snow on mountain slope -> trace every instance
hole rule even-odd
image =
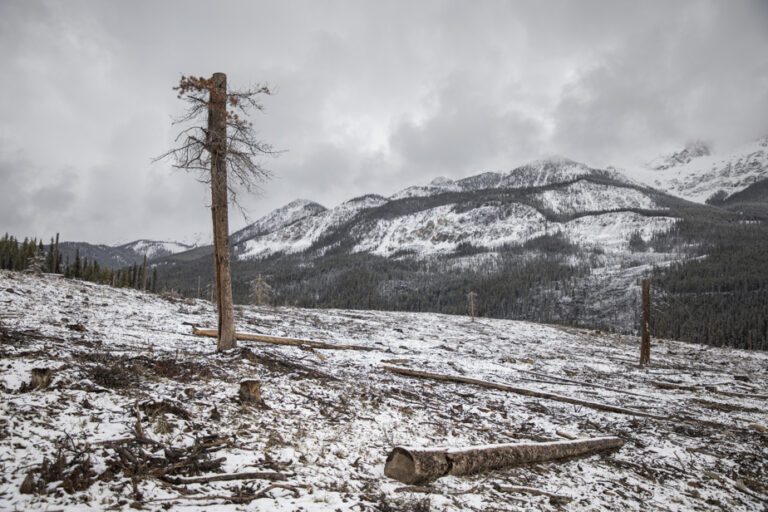
[[[278,252],[291,253],[299,252],[307,249],[317,240],[335,228],[350,220],[359,212],[364,209],[377,207],[387,202],[385,198],[375,195],[366,195],[345,202],[330,210],[323,210],[311,215],[305,215],[292,223],[284,225],[260,235],[252,237],[234,248],[237,259],[250,259],[264,257]]]
[[[412,186],[398,192],[389,197],[390,200],[394,200],[413,197],[421,197],[430,196],[447,192],[453,192],[462,190],[454,181],[443,177],[439,177],[432,180],[427,186]]]
[[[456,184],[464,191],[488,189],[493,188],[497,188],[501,182],[503,174],[495,172],[486,172],[456,181]]]
[[[145,240],[139,240],[119,246],[118,249],[126,249],[131,250],[143,256],[145,255],[148,259],[152,259],[158,257],[166,256],[186,251],[194,247],[193,246],[177,242],[169,242]]]
[[[358,226],[351,235],[359,240],[352,252],[366,252],[387,257],[402,251],[412,252],[421,257],[454,252],[461,243],[468,243],[474,246],[493,248],[508,244],[519,244],[543,235],[561,232],[574,242],[584,246],[600,245],[604,250],[613,251],[625,249],[633,232],[639,231],[646,241],[654,233],[668,229],[677,220],[670,217],[648,217],[632,212],[616,212],[584,216],[563,223],[547,221],[543,214],[533,207],[517,203],[492,202],[466,211],[453,204],[427,209],[393,219],[378,219],[371,225]]]
[[[649,241],[653,234],[669,230],[676,223],[678,219],[670,217],[660,216],[647,217],[633,212],[612,212],[599,215],[589,215],[576,218],[563,224],[551,223],[550,230],[558,229],[567,236],[572,243],[585,247],[600,247],[606,252],[619,252],[627,249],[630,236],[637,231],[645,241]]]
[[[576,214],[582,212],[590,212],[626,209],[655,209],[659,207],[654,200],[645,193],[632,188],[624,188],[581,180],[563,187],[541,192],[533,196],[540,201],[543,207],[555,213],[562,214]]]
[[[768,178],[768,137],[764,137],[725,154],[710,153],[709,148],[700,144],[690,146],[682,151],[627,171],[627,175],[635,180],[673,195],[696,202],[703,203],[716,192],[722,190],[731,195],[746,188],[756,182]]]
[[[585,176],[595,175],[595,170],[583,164],[563,158],[551,158],[533,162],[522,166],[505,173],[497,187],[502,188],[525,188],[542,186],[572,181]]]
[[[626,181],[626,177],[618,172],[594,169],[589,167],[584,164],[560,157],[553,157],[532,162],[504,173],[488,172],[455,181],[440,177],[425,186],[411,186],[391,196],[391,200],[413,197],[425,197],[450,192],[480,190],[494,188],[503,188],[516,189],[538,187],[562,183],[568,183],[584,177],[608,177],[621,181]]]
[[[382,256],[389,256],[400,251],[411,251],[423,256],[454,251],[460,243],[469,243],[473,245],[490,247],[517,242],[543,234],[546,221],[542,214],[532,207],[516,203],[503,204],[495,202],[465,211],[458,212],[455,204],[441,206],[420,211],[392,219],[377,219],[372,226],[366,225],[357,227],[351,234],[360,240],[352,252],[368,252]]]
[[[304,199],[297,199],[280,208],[276,209],[243,229],[234,233],[230,237],[230,242],[233,246],[238,244],[253,237],[267,233],[271,233],[288,226],[300,220],[317,214],[327,210],[324,206],[312,201]]]

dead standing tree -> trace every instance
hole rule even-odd
[[[642,291],[643,313],[641,336],[640,366],[650,363],[650,285],[650,281],[647,277],[642,280]]]
[[[174,123],[188,125],[177,135],[176,142],[181,144],[158,158],[173,157],[175,167],[199,173],[199,180],[211,186],[212,199],[211,206],[213,227],[216,301],[218,313],[218,351],[234,348],[236,344],[231,280],[228,230],[228,194],[237,205],[236,189],[252,192],[258,183],[270,177],[270,173],[257,162],[259,156],[276,154],[270,146],[257,140],[252,125],[246,118],[251,111],[263,111],[263,106],[256,100],[260,94],[270,94],[269,88],[263,86],[241,91],[228,92],[226,74],[215,72],[211,78],[182,76],[178,86],[174,88],[180,99],[184,99],[189,105],[186,113]],[[204,115],[208,121],[203,124]]]

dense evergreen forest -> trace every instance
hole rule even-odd
[[[652,316],[652,332],[659,336],[712,345],[764,350],[768,349],[768,229],[764,222],[747,221],[716,225],[698,223],[694,220],[687,220],[678,224],[675,229],[654,241],[658,245],[667,244],[672,239],[689,247],[691,258],[668,267],[654,269],[652,280],[656,304]]]

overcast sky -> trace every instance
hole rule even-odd
[[[329,207],[363,193],[391,194],[409,185],[426,183],[438,176],[459,178],[490,170],[507,170],[534,159],[558,154],[596,166],[630,164],[682,147],[688,140],[703,139],[722,149],[768,134],[768,1],[460,1],[242,1],[65,1],[1,0],[0,5],[0,232],[48,238],[58,230],[64,239],[113,244],[140,238],[184,240],[210,231],[209,192],[191,176],[151,160],[171,147],[175,133],[170,121],[184,111],[172,88],[182,74],[207,75],[225,71],[233,88],[267,82],[277,93],[264,99],[266,111],[252,118],[261,139],[286,152],[263,163],[276,174],[259,195],[242,198],[252,220],[294,199],[307,198]],[[247,222],[233,210],[229,219],[233,232]]]

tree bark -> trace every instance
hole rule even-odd
[[[387,457],[384,471],[386,476],[410,485],[428,482],[446,475],[461,476],[510,467],[522,464],[546,461],[584,455],[588,455],[601,451],[620,448],[625,442],[619,437],[604,437],[571,441],[557,441],[541,443],[522,443],[482,446],[463,449],[429,448],[424,449],[403,447],[395,447]]]
[[[236,343],[231,281],[228,229],[228,196],[226,158],[227,145],[226,132],[227,123],[226,114],[227,90],[225,73],[214,73],[213,78],[214,86],[210,93],[208,124],[208,140],[211,156],[211,181],[212,201],[211,205],[213,226],[216,293],[218,316],[218,341],[217,350],[222,351],[236,347]]]
[[[650,363],[650,282],[648,278],[644,278],[642,282],[643,317],[642,328],[642,336],[640,360],[640,365],[642,366]]]

